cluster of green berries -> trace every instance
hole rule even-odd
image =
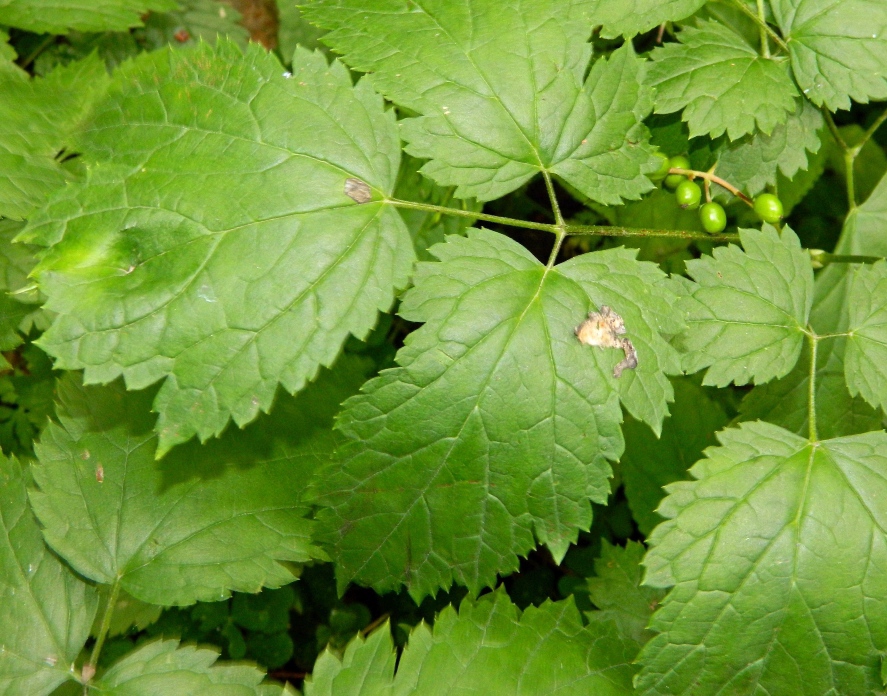
[[[669,158],[661,153],[656,153],[661,165],[650,177],[655,181],[664,180],[664,185],[675,192],[676,199],[681,208],[691,210],[698,210],[701,223],[706,232],[713,234],[719,234],[726,228],[727,218],[723,207],[718,203],[710,201],[700,205],[702,200],[702,190],[699,185],[682,174],[669,174],[669,169],[692,169],[689,160],[683,156]],[[769,193],[762,193],[754,201],[754,210],[763,221],[773,224],[779,223],[783,216],[783,206],[778,197]]]

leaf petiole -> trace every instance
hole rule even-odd
[[[120,590],[120,581],[118,578],[112,586],[105,609],[99,631],[88,662],[82,667],[82,677],[85,689],[89,681],[95,673],[98,659],[109,631],[111,622],[116,606]]]
[[[540,223],[447,207],[388,198],[387,202],[395,207],[445,214],[497,223],[508,226],[546,231],[555,234],[562,233],[566,236],[581,236],[640,237],[665,237],[685,239],[704,239],[712,241],[739,242],[739,234],[730,234],[712,235],[704,233],[680,230],[633,228],[616,226],[580,225],[571,225],[565,224],[562,228],[555,224]]]

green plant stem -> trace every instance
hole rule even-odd
[[[557,224],[538,223],[435,205],[389,198],[388,203],[396,207],[446,214],[492,222],[508,226],[546,231],[557,235],[560,231],[566,236],[581,236],[585,235],[619,237],[664,237],[686,239],[704,239],[714,241],[737,242],[740,237],[736,234],[712,235],[690,231],[634,228],[615,226],[564,225],[562,229]]]
[[[578,226],[566,225],[565,230],[566,236],[580,236],[584,235],[593,236],[628,237],[665,237],[694,240],[705,240],[725,242],[740,242],[739,234],[723,234],[717,235],[679,230],[668,230],[618,227],[612,226]]]
[[[823,115],[826,123],[833,137],[840,148],[845,151],[849,149],[847,144],[841,135],[834,121],[830,111],[826,107],[821,107],[821,112]]]
[[[858,263],[865,264],[876,263],[885,259],[884,257],[859,255],[842,255],[832,254],[823,252],[816,255],[814,260],[818,263],[813,267],[819,268],[834,263]]]
[[[565,230],[566,226],[559,204],[550,174],[543,169],[543,176],[554,216],[557,224],[556,238],[547,263],[547,268],[552,268],[554,265],[566,234]]]
[[[809,328],[808,338],[810,342],[810,349],[811,363],[808,390],[808,414],[809,436],[810,441],[814,442],[818,441],[818,437],[816,419],[816,384],[817,350],[819,337]]]
[[[858,155],[867,142],[871,139],[880,127],[887,119],[887,108],[881,114],[865,132],[861,141],[852,149],[856,150],[855,155]]]
[[[776,32],[772,30],[763,18],[759,17],[757,13],[748,8],[742,0],[733,0],[733,4],[757,24],[760,30],[766,33],[781,49],[787,53],[789,49],[786,43]],[[759,5],[761,4],[759,0]]]
[[[92,651],[89,660],[88,664],[95,668],[109,630],[112,618],[116,605],[120,590],[120,582],[118,578],[112,586],[107,605],[106,605],[99,631]]]
[[[849,208],[848,212],[854,210],[857,206],[855,191],[855,162],[856,154],[852,149],[844,150],[844,156],[846,185]]]
[[[509,226],[552,232],[556,234],[558,230],[558,225],[543,223],[538,223],[483,213],[469,211],[461,209],[389,198],[387,202],[396,207],[451,215],[501,224]]]
[[[759,30],[762,55],[767,59],[771,58],[768,36],[765,29],[766,25],[766,18],[763,0],[757,0],[757,12],[758,16],[761,21],[758,26]]]
[[[56,37],[53,35],[49,35],[25,58],[18,65],[23,69],[27,69],[41,53],[55,41]]]

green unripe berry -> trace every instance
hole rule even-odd
[[[777,196],[769,193],[762,193],[754,200],[754,210],[763,221],[773,224],[777,223],[782,219],[784,212],[783,204]]]
[[[681,208],[685,209],[694,210],[699,207],[702,196],[702,192],[700,186],[692,181],[685,179],[676,187],[675,194],[677,201]]]
[[[727,220],[725,211],[721,205],[715,202],[708,202],[700,207],[699,212],[700,220],[704,230],[710,234],[720,234],[726,227]]]
[[[663,179],[667,176],[670,166],[670,160],[666,155],[660,152],[658,152],[654,155],[659,165],[656,171],[648,175],[651,180],[655,182],[661,181]]]
[[[691,169],[690,161],[684,156],[677,156],[669,159],[669,168]],[[672,190],[676,189],[679,184],[686,179],[685,175],[677,174],[670,174],[665,179],[665,186]]]

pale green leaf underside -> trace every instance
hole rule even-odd
[[[625,547],[614,546],[603,538],[600,557],[595,560],[595,575],[587,580],[589,598],[599,610],[585,613],[589,621],[598,623],[613,621],[621,635],[639,645],[645,644],[652,634],[645,630],[655,609],[665,594],[661,589],[641,586],[641,562],[645,552],[645,546],[638,542],[628,541]]]
[[[794,75],[804,94],[817,105],[825,105],[829,110],[850,109],[850,100],[865,103],[871,99],[887,99],[887,5],[881,0],[771,0],[770,5],[789,47]]]
[[[777,183],[777,170],[788,178],[794,177],[797,172],[808,168],[808,152],[815,153],[819,151],[821,144],[818,131],[825,125],[820,111],[806,100],[797,99],[795,111],[787,116],[786,122],[776,126],[770,135],[758,133],[744,137],[737,142],[727,145],[718,158],[716,173],[727,181],[740,182],[746,195],[755,196],[768,186]]]
[[[347,69],[317,53],[297,52],[291,77],[273,56],[254,46],[244,53],[227,41],[217,45],[148,54],[118,69],[113,88],[99,107],[81,146],[89,163],[86,183],[66,190],[33,219],[24,237],[51,248],[36,271],[50,308],[60,315],[40,342],[63,369],[85,369],[87,383],[108,382],[123,373],[130,388],[141,388],[166,377],[153,407],[159,412],[160,454],[197,434],[202,439],[219,434],[232,417],[240,426],[269,409],[278,384],[295,393],[323,366],[331,365],[348,333],[363,337],[406,281],[414,258],[410,238],[397,212],[380,200],[393,190],[400,159],[394,116],[363,81],[353,88]],[[345,193],[347,179],[357,178],[369,185],[371,200],[360,205]]]
[[[0,458],[0,648],[0,693],[35,696],[47,694],[70,677],[72,665],[86,641],[97,605],[97,596],[94,590],[77,577],[46,548],[36,521],[29,507],[26,486],[26,473],[17,461]]]
[[[642,121],[651,108],[649,93],[637,77],[642,64],[629,44],[596,63],[585,80],[592,49],[588,41],[593,25],[585,0],[474,0],[457,4],[448,0],[314,0],[305,10],[306,18],[332,31],[323,38],[354,68],[370,73],[374,86],[389,99],[421,115],[400,121],[409,154],[432,160],[421,170],[440,184],[456,186],[457,197],[491,200],[509,193],[543,170],[550,171],[590,198],[605,204],[617,204],[624,199],[636,199],[653,187],[644,174],[654,168]]]
[[[58,158],[59,152],[71,147],[75,129],[96,97],[104,89],[107,79],[103,63],[95,55],[55,70],[46,78],[32,78],[12,64],[0,64],[0,200],[0,216],[18,219],[24,219],[54,191],[64,185],[67,176]]]
[[[872,405],[887,410],[887,262],[881,261],[874,265],[860,268],[852,275],[847,302],[849,310],[848,327],[849,333],[845,357],[845,372],[848,386],[852,395],[860,394]]]
[[[762,231],[744,229],[739,231],[744,251],[733,245],[715,249],[712,256],[687,262],[688,271],[694,280],[688,296],[681,301],[688,327],[685,344],[684,366],[688,373],[709,367],[703,383],[723,387],[731,382],[741,385],[751,382],[759,384],[788,374],[797,362],[805,337],[804,333],[813,297],[813,275],[808,254],[803,251],[795,233],[786,225],[780,234],[773,226],[765,225]]]
[[[149,11],[166,11],[176,9],[176,0],[0,0],[0,24],[39,33],[65,34],[72,29],[85,32],[122,31],[134,26],[142,26],[141,16]]]
[[[610,39],[622,36],[629,38],[652,29],[665,22],[679,21],[693,14],[705,4],[706,0],[591,0],[591,15],[593,24],[602,25],[601,36]]]
[[[90,687],[90,692],[110,696],[155,696],[159,694],[179,694],[191,696],[262,696],[286,693],[281,686],[270,692],[260,685],[265,676],[264,672],[251,665],[218,663],[219,652],[191,645],[179,646],[178,640],[157,640],[143,645],[114,664]]]
[[[359,365],[345,361],[332,373],[326,372],[298,398],[282,397],[271,416],[262,417],[242,432],[235,430],[202,447],[193,442],[177,449],[161,462],[155,462],[154,416],[150,412],[151,392],[126,392],[119,383],[103,387],[82,387],[71,377],[60,382],[59,424],[51,423],[36,448],[40,463],[33,472],[40,489],[30,497],[49,544],[84,576],[105,584],[120,578],[124,589],[139,600],[166,605],[221,600],[233,590],[255,592],[265,586],[281,586],[294,578],[281,561],[304,562],[321,556],[310,541],[312,523],[306,518],[310,510],[301,495],[316,466],[328,458],[337,440],[331,433],[332,417],[340,402],[355,391],[365,376]]]
[[[431,250],[442,262],[420,264],[413,289],[406,295],[400,311],[407,320],[426,323],[410,335],[397,357],[400,367],[384,372],[347,403],[338,425],[350,438],[333,467],[318,477],[324,537],[334,546],[340,587],[353,578],[383,591],[405,585],[418,598],[457,582],[476,590],[493,583],[497,573],[517,568],[518,558],[542,541],[558,559],[591,521],[589,500],[604,501],[608,491],[609,463],[622,452],[620,398],[628,410],[658,430],[673,392],[664,374],[678,372],[678,356],[661,335],[680,331],[673,298],[654,264],[635,262],[633,250],[617,249],[577,257],[548,271],[520,245],[492,231],[470,230],[468,238],[454,237]],[[573,333],[589,311],[607,304],[621,315],[638,354],[639,366],[614,379],[613,366],[624,357],[620,349],[583,346]]]
[[[442,696],[446,694],[488,694],[492,696],[586,695],[619,696],[631,694],[632,659],[635,647],[618,637],[611,622],[584,627],[573,601],[547,602],[539,607],[529,606],[522,614],[502,590],[474,600],[464,600],[458,612],[450,605],[436,617],[433,630],[421,623],[412,633],[395,670],[396,653],[387,624],[365,639],[358,636],[348,645],[341,659],[326,650],[319,658],[305,686],[306,696]]]
[[[714,433],[726,424],[727,417],[721,405],[710,399],[704,390],[686,378],[673,379],[675,399],[670,409],[670,417],[665,420],[660,438],[656,437],[649,427],[633,419],[627,419],[623,426],[623,433],[626,441],[625,450],[618,467],[624,486],[629,506],[640,530],[647,536],[662,519],[655,511],[664,495],[663,485],[688,477],[687,471],[700,457],[706,447],[715,443]]]
[[[730,28],[714,21],[704,21],[697,27],[687,26],[679,34],[680,43],[669,43],[653,52],[653,62],[647,70],[647,82],[655,88],[655,107],[657,113],[670,113],[683,110],[683,118],[688,124],[691,136],[707,134],[716,137],[726,132],[731,140],[756,131],[770,134],[796,107],[797,92],[785,68],[776,62],[762,57]]]
[[[887,516],[882,502],[887,494],[887,434],[878,432],[812,443],[775,426],[759,422],[722,432],[720,448],[713,448],[691,471],[696,481],[673,484],[660,510],[668,519],[651,535],[645,582],[658,587],[674,586],[650,625],[659,635],[646,645],[639,659],[644,666],[637,682],[641,694],[800,694],[806,695],[872,693],[879,684],[877,677],[882,653],[887,647]]]

